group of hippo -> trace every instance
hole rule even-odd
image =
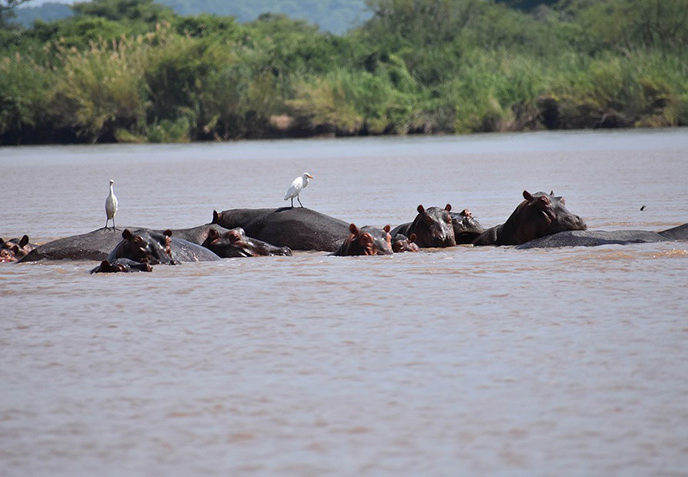
[[[416,252],[423,248],[451,247],[458,244],[487,245],[515,245],[520,248],[603,245],[682,240],[688,240],[688,224],[658,232],[632,230],[622,231],[588,231],[584,220],[567,210],[562,197],[540,192],[534,194],[524,191],[522,200],[504,223],[485,230],[469,211],[453,212],[450,203],[443,207],[417,207],[417,214],[413,221],[399,225],[393,229],[388,225],[381,229],[369,226],[360,227],[303,207],[289,207],[273,209],[233,209],[220,212],[213,211],[212,223],[188,229],[168,230],[154,230],[145,228],[99,229],[92,232],[60,239],[38,246],[30,244],[27,236],[6,241],[1,241],[0,261],[28,262],[46,259],[97,260],[101,263],[90,272],[117,272],[150,271],[155,264],[177,264],[182,262],[218,260],[222,258],[274,255],[289,256],[293,250],[308,251],[326,251],[339,256],[368,255],[384,255],[403,252]]]

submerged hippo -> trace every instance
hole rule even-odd
[[[437,247],[449,247],[457,244],[454,232],[453,222],[450,213],[452,205],[448,204],[444,208],[432,207],[425,209],[421,204],[417,208],[418,214],[413,222],[399,225],[391,231],[392,237],[401,234],[409,237],[414,233],[416,237],[415,242],[420,248]]]
[[[460,212],[450,212],[455,238],[457,244],[470,244],[485,231],[477,219],[472,214],[470,210],[465,209]]]
[[[111,262],[107,260],[103,260],[98,266],[91,270],[90,274],[97,273],[125,273],[142,271],[145,272],[152,272],[152,267],[145,258],[141,263],[127,258],[120,258]]]
[[[549,194],[542,192],[531,194],[527,191],[523,191],[523,196],[525,200],[520,203],[505,223],[488,229],[474,240],[473,245],[518,245],[545,236],[568,230],[585,230],[587,227],[584,221],[578,216],[573,214],[566,209],[563,197],[554,196],[553,191]]]
[[[639,243],[650,243],[668,241],[688,241],[688,223],[659,232],[636,230],[596,231],[585,230],[565,231],[530,241],[515,247],[519,249],[542,248],[551,248],[575,246],[595,246],[615,244],[624,245]]]
[[[30,243],[28,235],[24,235],[20,238],[13,238],[6,241],[0,238],[0,263],[7,262],[14,262],[20,260],[34,249],[36,245]]]
[[[265,242],[246,236],[245,232],[242,228],[238,227],[220,234],[214,229],[210,229],[207,238],[201,245],[209,249],[222,258],[241,257],[270,256],[288,256],[292,255],[291,249],[287,247],[277,247]]]
[[[369,226],[365,226],[359,229],[355,224],[350,224],[349,229],[350,234],[333,254],[337,256],[385,255],[389,255],[393,253],[391,241],[390,226],[386,225],[382,230]]]
[[[412,234],[409,238],[398,232],[392,239],[392,249],[394,253],[411,252],[418,252],[421,250],[415,242],[416,238],[416,234]]]
[[[343,221],[320,213],[307,208],[293,208],[287,207],[275,209],[233,209],[220,212],[214,211],[212,223],[228,229],[239,227],[243,228],[247,236],[281,247],[286,246],[293,250],[304,250],[335,251],[341,243],[349,234],[349,224]]]

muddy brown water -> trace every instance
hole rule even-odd
[[[95,262],[0,264],[0,461],[1,475],[485,475],[687,475],[688,456],[688,243],[666,243],[543,250],[459,247],[386,257],[333,257],[320,253],[155,267],[151,274],[88,275]],[[282,196],[293,178],[308,170],[315,178],[300,197],[305,206],[359,225],[395,225],[413,218],[417,204],[469,208],[486,227],[505,221],[526,189],[565,195],[569,209],[585,218],[590,228],[659,230],[688,222],[688,130],[669,130],[268,141],[180,145],[129,145],[0,148],[0,234],[4,239],[26,233],[39,242],[92,230],[105,224],[104,202],[111,177],[120,203],[117,225],[182,228],[209,222],[214,209],[283,206]]]

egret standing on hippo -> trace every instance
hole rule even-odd
[[[306,171],[302,176],[296,178],[291,184],[284,197],[284,201],[285,200],[291,199],[291,207],[294,208],[293,199],[296,198],[302,208],[304,208],[300,200],[299,195],[302,190],[308,185],[310,179],[313,179],[313,176]]]

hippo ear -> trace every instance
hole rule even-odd
[[[391,229],[390,225],[388,224],[384,226],[383,229],[386,233],[389,233]]]
[[[18,255],[20,250],[19,251],[19,247],[15,244],[11,246],[10,249],[11,250],[13,254]]]
[[[170,237],[172,236],[172,231],[170,229],[166,229],[163,233],[165,236]]]
[[[133,237],[132,236],[131,232],[127,229],[125,229],[122,233],[123,240],[124,239],[129,240]]]
[[[523,191],[523,196],[526,200],[530,201],[534,200],[533,196],[526,190]]]
[[[415,242],[417,237],[415,233],[411,233],[410,238],[409,236],[409,241],[411,242]]]
[[[217,211],[215,210],[213,210],[213,218],[211,224],[216,224],[218,223],[219,215]]]
[[[23,235],[19,243],[19,246],[23,248],[25,246],[29,243],[29,239],[28,235]]]
[[[417,208],[417,212],[421,214],[423,214],[425,211],[423,206],[421,205],[423,204],[419,204]]]
[[[207,238],[211,240],[216,240],[218,237],[219,239],[219,233],[214,229],[209,229]]]
[[[351,223],[353,224],[350,224],[349,229],[350,232],[355,235],[358,234],[358,230],[355,224]]]
[[[451,208],[451,204],[447,203],[445,207],[446,212],[447,211],[451,211],[452,207]]]
[[[554,193],[552,189],[550,192],[550,196],[554,196]]]
[[[0,246],[3,246],[5,243],[4,238],[3,240],[0,236]]]

